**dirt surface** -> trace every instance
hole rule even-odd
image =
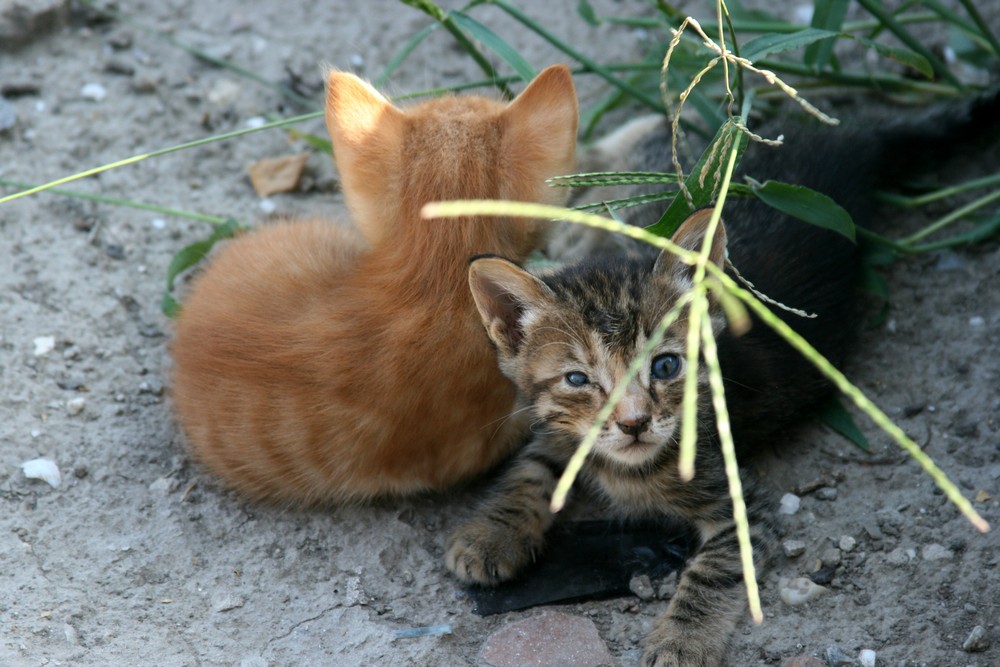
[[[443,539],[472,503],[474,492],[366,507],[303,512],[251,505],[222,489],[188,459],[168,404],[170,322],[158,310],[166,269],[174,251],[208,234],[207,223],[43,194],[0,206],[0,666],[50,665],[473,665],[488,633],[538,610],[481,619],[475,615],[442,564]],[[787,519],[787,540],[801,540],[804,553],[780,561],[763,579],[764,625],[744,623],[734,642],[730,665],[776,664],[795,654],[823,655],[833,645],[854,660],[862,649],[874,650],[882,666],[1000,666],[1000,537],[1000,246],[995,238],[971,250],[932,254],[896,264],[890,272],[893,308],[887,323],[862,335],[848,374],[935,458],[995,529],[979,535],[934,487],[934,483],[872,426],[862,423],[876,450],[870,458],[819,426],[807,430],[765,470],[783,492],[825,477],[822,490],[802,494],[801,509]],[[0,178],[39,183],[131,155],[241,127],[269,113],[298,114],[269,89],[201,61],[133,26],[79,20],[39,35],[18,51],[0,53],[0,85],[37,88],[6,101],[18,118],[0,137]],[[290,72],[318,88],[321,62],[375,77],[406,39],[427,24],[426,17],[396,2],[170,2],[120,2],[126,14],[273,80],[287,80]],[[254,160],[307,150],[277,130],[143,161],[67,187],[257,222],[269,213],[344,212],[328,157],[309,156],[304,191],[260,200],[250,187],[245,167]],[[641,638],[668,602],[630,598],[560,607],[592,620],[617,662],[636,665]],[[640,36],[627,28],[583,24],[570,2],[521,3],[564,40],[603,60],[623,60],[641,51]],[[387,90],[407,92],[481,78],[444,31],[437,31],[401,68]],[[802,607],[789,607],[778,598],[779,580],[811,573],[819,560],[835,567],[829,593]],[[563,58],[489,8],[474,13],[522,50],[536,68]],[[24,477],[21,463],[40,457],[55,460],[63,477],[58,488]],[[996,171],[996,150],[951,165],[939,178]],[[450,635],[395,640],[398,629],[450,624]],[[986,629],[985,651],[967,652],[962,646],[977,625]],[[603,91],[593,78],[579,79],[585,103]],[[594,2],[599,14],[623,14],[623,2]],[[895,229],[914,230],[921,221],[894,214]],[[323,135],[319,120],[299,127]]]

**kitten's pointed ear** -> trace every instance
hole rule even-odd
[[[705,208],[694,212],[684,221],[671,238],[674,243],[683,249],[695,252],[701,252],[710,220],[713,212],[711,208]],[[675,255],[664,249],[657,258],[654,268],[654,275],[670,281],[680,281],[682,287],[691,287],[693,279],[694,267],[683,262]],[[708,257],[709,261],[723,268],[725,264],[727,250],[727,237],[725,228],[721,219],[712,239],[712,243]]]
[[[398,170],[398,157],[403,141],[404,114],[367,83],[351,73],[332,71],[328,77],[325,117],[346,202],[360,231],[373,243],[378,241],[385,232],[374,225],[386,205],[387,183]]]
[[[381,133],[386,124],[393,124],[395,118],[402,113],[369,84],[356,76],[347,72],[331,71],[328,76],[325,116],[327,127],[334,145],[335,156],[340,159],[340,145],[347,147],[362,145],[377,132]]]
[[[469,279],[470,289],[488,335],[497,346],[501,354],[511,357],[516,355],[524,336],[524,327],[533,315],[541,310],[550,298],[550,290],[541,280],[509,261],[494,257],[474,259],[469,268]]]
[[[569,68],[564,65],[554,65],[544,69],[509,106],[504,113],[511,145],[522,148],[514,159],[524,164],[524,168],[539,168],[541,179],[572,172],[574,167],[578,121],[578,107],[575,89]]]

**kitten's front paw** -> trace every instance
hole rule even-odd
[[[543,544],[543,533],[541,529],[533,533],[491,520],[487,517],[478,517],[463,525],[451,535],[446,553],[446,565],[462,582],[494,585],[511,578],[533,559]]]
[[[642,663],[642,667],[722,667],[726,648],[726,640],[720,641],[719,637],[697,632],[686,632],[676,623],[669,621],[658,624],[646,639]]]

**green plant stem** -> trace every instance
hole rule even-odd
[[[726,400],[722,371],[718,356],[718,349],[711,325],[710,318],[702,318],[701,331],[703,352],[711,390],[712,400],[730,495],[733,501],[733,517],[736,525],[740,556],[751,616],[755,623],[763,623],[763,617],[749,528],[749,522]]]
[[[808,26],[800,24],[778,21],[733,20],[733,26],[738,33],[780,33],[785,34],[799,31]],[[606,17],[601,20],[611,24],[640,28],[663,28],[668,25],[664,20],[656,18],[626,17]],[[865,32],[878,28],[881,24],[877,21],[865,20],[844,23],[842,28],[843,32]],[[896,21],[901,24],[925,23],[938,21],[939,17],[932,13],[917,13],[897,17]],[[707,21],[701,24],[706,31],[717,31],[717,22]]]
[[[972,212],[994,201],[1000,200],[1000,188],[963,206],[958,208],[916,233],[902,240],[901,243],[905,245],[912,245],[932,234],[950,225],[959,219]]]
[[[964,91],[964,86],[938,58],[888,13],[878,0],[857,0],[861,5],[909,48],[924,57],[938,74],[949,82],[959,91]]]
[[[90,169],[0,198],[0,204],[40,192],[120,167],[136,163],[151,158],[216,142],[235,138],[257,132],[285,126],[312,119],[322,117],[323,112],[314,112],[307,114],[272,122],[253,128],[247,128],[180,144],[146,153],[136,155],[111,163]]]
[[[228,219],[217,216],[141,202],[129,199],[117,198],[71,190],[67,190],[55,188],[50,188],[46,190],[50,194],[64,196],[84,200],[154,212],[165,215],[206,222],[216,225],[221,225],[226,223]],[[37,188],[34,185],[14,180],[0,179],[0,186],[22,188]]]
[[[678,473],[681,480],[688,481],[694,478],[697,443],[698,384],[701,334],[701,322],[707,315],[708,306],[704,285],[696,281],[691,291],[692,299],[688,315],[688,325],[686,341],[685,372],[681,411],[681,435],[679,445]]]
[[[912,208],[921,206],[979,188],[993,186],[1000,186],[1000,173],[983,177],[932,191],[921,195],[909,197],[895,193],[878,193],[877,196],[880,201],[899,207]]]
[[[875,85],[886,90],[910,90],[931,93],[941,95],[953,95],[957,94],[953,87],[930,82],[914,80],[888,75],[865,74],[825,70],[817,72],[806,66],[794,63],[769,60],[764,59],[754,64],[759,67],[779,73],[796,75],[822,81],[844,85],[857,86],[869,88]],[[811,87],[806,84],[797,87],[806,88]],[[763,97],[763,93],[758,89],[758,94]],[[785,94],[775,90],[776,94]]]
[[[640,90],[632,86],[618,77],[614,76],[608,68],[596,62],[570,46],[505,0],[490,0],[491,4],[498,6],[518,21],[561,51],[582,64],[589,70],[605,79],[606,81],[655,111],[666,113],[663,105]]]

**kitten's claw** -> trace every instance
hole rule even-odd
[[[485,517],[479,517],[465,524],[453,533],[449,540],[446,555],[446,566],[462,582],[492,585],[511,579],[526,565],[533,560],[535,553],[541,545],[541,531],[535,536],[513,530],[506,525],[494,522]]]

